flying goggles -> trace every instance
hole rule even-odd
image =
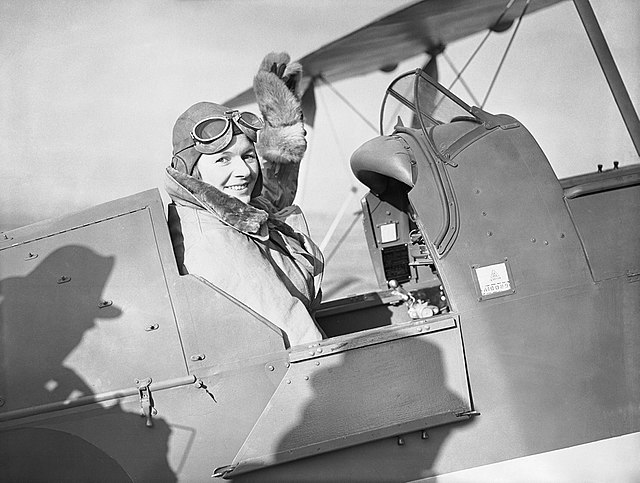
[[[191,137],[195,143],[194,147],[199,153],[211,154],[219,152],[229,145],[234,134],[233,126],[235,126],[253,142],[257,142],[257,131],[264,127],[264,122],[261,118],[250,112],[240,112],[236,110],[225,111],[222,116],[218,116],[208,117],[196,123],[191,132]]]

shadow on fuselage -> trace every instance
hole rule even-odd
[[[297,424],[279,441],[276,454],[271,457],[274,465],[266,468],[256,465],[247,473],[234,477],[233,482],[269,481],[290,482],[322,481],[401,482],[433,476],[440,449],[452,431],[462,423],[444,425],[375,441],[373,434],[368,442],[286,463],[293,453],[313,443],[322,443],[323,451],[343,444],[344,436],[358,434],[359,430],[401,424],[412,418],[427,421],[430,413],[454,411],[446,408],[465,407],[464,399],[447,386],[443,357],[439,346],[417,338],[407,338],[401,342],[407,356],[414,357],[421,355],[418,371],[427,371],[429,387],[439,387],[439,396],[433,397],[429,394],[430,388],[424,386],[425,413],[417,417],[407,416],[419,406],[413,396],[405,398],[403,384],[391,384],[386,387],[373,387],[364,380],[359,381],[348,390],[349,384],[334,384],[336,375],[342,371],[350,371],[349,381],[358,381],[358,368],[351,360],[350,353],[361,349],[346,352],[342,363],[314,373],[310,379],[314,398],[305,406]],[[396,371],[403,367],[402,354],[398,352]],[[312,435],[319,435],[315,441]]]
[[[128,481],[135,480],[176,481],[175,476],[166,459],[170,429],[162,419],[155,418],[153,428],[147,428],[139,415],[123,411],[117,402],[108,408],[93,404],[74,409],[59,408],[42,416],[20,420],[19,414],[10,418],[10,412],[33,408],[37,414],[48,405],[92,396],[91,381],[85,381],[80,375],[65,365],[65,360],[81,342],[85,332],[94,328],[98,319],[118,320],[122,311],[114,306],[100,308],[98,304],[115,262],[114,257],[104,257],[83,246],[65,246],[56,250],[42,260],[25,276],[9,276],[12,266],[5,265],[0,282],[0,346],[2,350],[2,372],[0,378],[0,391],[5,403],[0,412],[0,417],[8,413],[7,422],[0,435],[0,481]],[[127,463],[122,464],[122,455],[127,457]],[[105,367],[105,378],[109,369]]]

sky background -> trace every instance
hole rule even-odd
[[[164,168],[170,162],[172,126],[179,114],[192,104],[202,100],[222,102],[249,87],[260,60],[269,51],[288,51],[294,60],[412,1],[402,0],[326,0],[320,1],[178,0],[2,0],[0,10],[0,232],[58,216],[163,185]],[[485,110],[512,115],[524,123],[538,140],[559,178],[595,170],[598,162],[609,168],[616,159],[623,166],[639,161],[571,1],[525,17]],[[366,190],[352,177],[348,158],[359,145],[377,134],[328,88],[322,86],[315,91],[318,108],[315,126],[309,133],[309,145],[298,201],[308,214],[312,234],[334,261],[328,267],[329,290],[339,277],[340,263],[333,248],[349,228]],[[640,99],[640,15],[637,0],[591,0],[634,104]],[[424,64],[424,56],[406,60],[391,74],[379,73],[339,82],[333,86],[376,125],[384,89],[399,74]],[[492,35],[464,75],[476,97],[482,100],[512,31]],[[483,36],[478,35],[448,46],[444,54],[460,69]],[[448,86],[454,75],[444,58],[440,58],[441,84]],[[342,209],[344,215],[331,240],[324,239],[333,218]],[[348,245],[363,239],[359,222],[346,239]],[[367,252],[362,248],[345,250],[342,256],[352,259]],[[460,83],[453,91],[473,105]]]

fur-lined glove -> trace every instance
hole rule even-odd
[[[256,146],[258,153],[265,161],[279,164],[284,163],[299,163],[303,156],[307,146],[300,99],[297,91],[299,83],[302,77],[302,66],[296,62],[291,62],[288,53],[272,53],[266,55],[262,62],[258,72],[254,78],[253,87],[259,108],[265,120],[265,127],[259,134],[258,142]]]

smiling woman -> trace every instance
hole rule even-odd
[[[268,54],[253,82],[258,104],[265,121],[250,112],[239,112],[211,102],[199,102],[188,109],[177,119],[173,133],[173,154],[171,166],[167,168],[166,189],[171,198],[168,221],[180,273],[195,275],[218,287],[282,329],[287,346],[316,341],[322,338],[313,315],[321,300],[320,285],[324,268],[322,253],[309,237],[302,211],[292,204],[296,193],[299,165],[306,148],[300,103],[296,90],[301,74],[301,65],[289,62],[289,55],[283,54]]]
[[[252,191],[258,178],[259,168],[257,157],[253,143],[244,135],[235,136],[225,152],[220,153],[204,155],[200,158],[198,165],[203,181],[232,196],[246,203],[250,201]]]

